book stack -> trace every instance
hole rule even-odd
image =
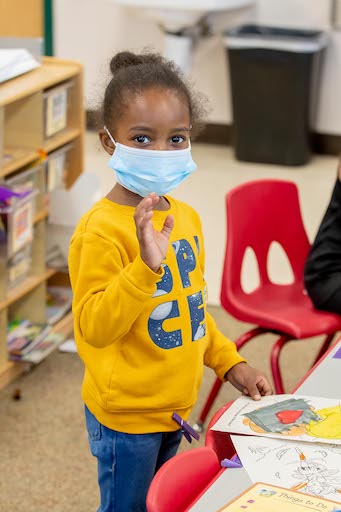
[[[51,332],[51,327],[47,324],[43,324],[32,322],[28,320],[24,320],[19,322],[14,322],[9,325],[7,341],[9,357],[11,360],[16,361],[29,362],[37,364],[51,352],[65,339],[64,335]]]

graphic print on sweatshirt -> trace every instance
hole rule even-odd
[[[163,329],[163,324],[166,320],[180,317],[179,305],[177,300],[167,301],[165,297],[165,302],[157,306],[152,312],[148,321],[148,328],[149,334],[153,342],[159,347],[163,349],[170,349],[180,347],[183,342],[181,330],[167,331]],[[195,253],[187,240],[183,239],[171,243],[176,257],[177,265],[176,272],[179,272],[183,290],[191,286],[191,280],[190,273],[194,271],[199,264]],[[187,296],[187,303],[191,319],[192,343],[205,336],[206,330],[204,302],[207,298],[203,296],[202,289],[197,292]],[[173,276],[170,269],[167,264],[162,264],[164,271],[163,279],[157,283],[157,289],[152,297],[155,297],[166,296],[173,290]],[[200,251],[199,238],[195,236],[194,239],[198,257]]]

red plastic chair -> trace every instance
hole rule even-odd
[[[301,217],[297,186],[292,182],[277,180],[259,180],[246,183],[232,190],[226,195],[227,229],[228,234],[221,286],[221,303],[225,310],[238,320],[259,326],[242,335],[236,342],[238,350],[256,336],[269,332],[279,335],[272,349],[271,356],[271,366],[276,392],[284,393],[283,384],[279,363],[279,356],[284,345],[290,341],[326,334],[326,338],[316,358],[315,362],[326,352],[336,332],[341,329],[341,316],[316,310],[304,289],[303,276],[305,262],[310,246]],[[267,267],[268,254],[270,246],[273,241],[278,242],[287,254],[294,276],[294,283],[286,285],[273,284],[269,277]],[[255,252],[259,268],[260,286],[250,294],[243,291],[241,284],[241,272],[244,253],[249,246]],[[201,429],[223,382],[217,378],[196,425]]]
[[[202,447],[183,452],[177,455],[165,463],[156,474],[149,489],[147,497],[147,512],[184,512],[203,492],[223,470],[215,452],[210,447]]]

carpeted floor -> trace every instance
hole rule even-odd
[[[98,504],[98,493],[96,477],[96,463],[89,452],[83,416],[83,407],[80,396],[80,390],[83,371],[82,364],[76,355],[56,352],[32,371],[22,377],[0,392],[0,447],[1,451],[0,466],[0,512],[96,512]],[[320,339],[294,342],[284,349],[282,360],[286,389],[290,390],[307,371],[318,349]],[[242,352],[251,364],[269,373],[268,360],[274,337],[269,335],[255,340]],[[244,324],[238,323],[219,308],[210,308],[221,330],[233,340],[249,327]],[[198,402],[190,418],[194,422],[214,379],[213,371],[206,369]],[[213,408],[212,413],[224,404],[239,395],[227,383],[223,388]],[[205,443],[203,433],[200,442],[189,445],[185,439],[179,449],[184,450]],[[21,400],[13,400],[12,395],[18,387],[22,394]]]

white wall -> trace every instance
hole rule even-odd
[[[293,27],[311,29],[327,29],[330,27],[331,11],[331,0],[258,0],[257,16],[259,22],[269,25],[273,24],[278,26],[287,27]]]
[[[148,46],[162,52],[163,44],[163,35],[154,23],[138,18],[133,11],[116,6],[113,0],[55,0],[55,41],[56,55],[63,58],[72,58],[82,61],[85,67],[85,92],[88,109],[95,109],[102,97],[104,85],[108,77],[108,62],[115,52],[124,49],[137,49]],[[215,17],[216,24],[222,28],[254,20],[260,23],[291,27],[304,28],[330,29],[331,9],[331,0],[257,0],[256,8],[244,9],[235,13]],[[232,122],[228,71],[225,52],[222,40],[218,35],[201,41],[195,50],[191,78],[195,81],[197,88],[203,91],[209,97],[212,109],[209,118],[209,122],[227,124]],[[328,50],[324,72],[315,129],[321,133],[341,134],[341,102],[337,99],[341,86],[341,32],[332,32],[331,37],[331,44]]]
[[[109,63],[114,54],[121,50],[126,49],[138,50],[147,45],[161,51],[162,47],[162,35],[156,24],[144,20],[142,25],[141,21],[128,10],[118,7],[113,0],[54,0],[55,56],[62,58],[77,59],[84,64],[84,84],[87,108],[94,109],[102,99],[105,84],[109,76]]]

